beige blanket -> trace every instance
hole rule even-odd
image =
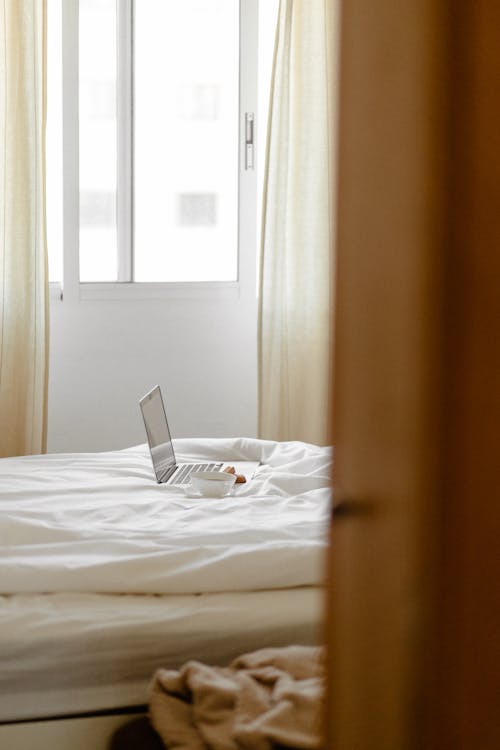
[[[152,680],[150,699],[150,717],[153,725],[169,750],[269,750],[274,747],[297,748],[312,750],[321,747],[321,724],[324,675],[323,655],[320,648],[291,646],[285,648],[263,649],[239,657],[227,667],[213,667],[194,661],[188,662],[178,671],[159,669]]]

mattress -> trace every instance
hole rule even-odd
[[[0,663],[0,721],[7,721],[68,715],[107,710],[148,703],[147,687],[153,673],[159,666],[178,667],[191,658],[213,664],[225,664],[239,654],[264,646],[286,645],[298,642],[312,644],[319,642],[323,597],[320,589],[311,587],[269,592],[244,592],[175,596],[80,594],[15,595],[0,597],[1,622]]]
[[[2,696],[0,720],[6,721],[105,710],[147,702],[148,679],[158,666],[178,666],[190,659],[223,664],[241,653],[265,646],[318,642],[322,610],[322,591],[329,511],[331,450],[298,442],[284,443],[241,438],[221,439],[175,440],[177,460],[221,460],[234,466],[243,461],[260,461],[256,474],[226,499],[191,498],[181,490],[156,484],[146,444],[119,451],[91,454],[53,454],[0,460],[0,692]]]

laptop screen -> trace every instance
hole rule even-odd
[[[143,417],[147,435],[151,456],[156,477],[159,482],[165,477],[166,472],[175,466],[176,462],[162,397],[160,387],[156,386],[140,400],[140,405]]]

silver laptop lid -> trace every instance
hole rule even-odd
[[[158,482],[165,482],[176,468],[175,456],[160,387],[158,385],[140,399],[140,405],[145,427],[155,475]]]

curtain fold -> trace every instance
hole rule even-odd
[[[336,0],[280,0],[270,105],[263,213],[259,300],[259,435],[264,438],[282,440],[300,440],[322,444],[328,440],[328,395],[331,352],[334,260],[333,251],[334,167],[334,106],[336,79],[335,20]]]
[[[46,109],[46,0],[4,0],[0,5],[0,456],[40,453],[46,450],[48,357],[48,294],[45,207],[45,159],[44,152]]]

